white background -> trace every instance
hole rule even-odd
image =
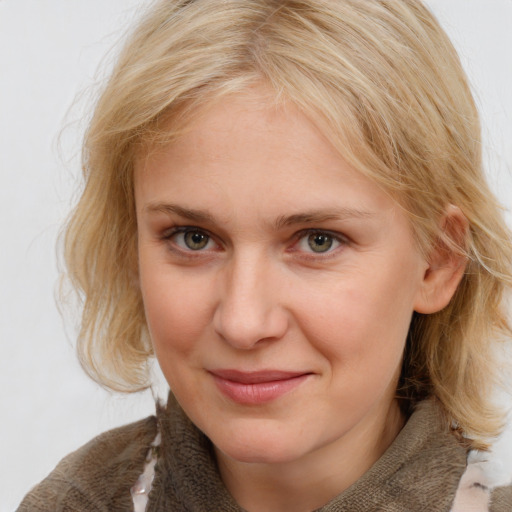
[[[63,456],[102,431],[152,413],[154,408],[151,393],[127,397],[109,394],[87,379],[81,372],[73,351],[74,319],[66,321],[66,330],[58,313],[54,298],[57,282],[56,239],[79,182],[79,143],[88,92],[100,75],[95,74],[101,60],[119,38],[144,2],[140,0],[0,0],[0,285],[0,512],[12,511],[32,485],[43,478]],[[457,45],[472,82],[483,117],[485,145],[491,184],[506,208],[512,208],[512,0],[429,0],[430,4]],[[497,451],[508,464],[512,476],[512,435],[502,442]],[[108,69],[108,59],[102,63]]]

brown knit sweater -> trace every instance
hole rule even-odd
[[[208,512],[242,512],[223,484],[218,473],[210,442],[188,419],[170,395],[167,409],[158,411],[156,416],[113,430],[101,435],[62,460],[54,471],[28,494],[18,508],[18,512],[125,512],[133,510],[130,489],[142,471],[149,446],[157,434],[157,423],[163,438],[147,510],[151,512],[183,511]],[[319,510],[319,512],[448,512],[466,463],[466,451],[458,443],[453,435],[442,426],[435,403],[430,401],[420,404],[387,452],[357,482]],[[512,488],[508,487],[494,491],[491,512],[512,512]]]

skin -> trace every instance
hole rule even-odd
[[[223,98],[202,112],[187,132],[166,147],[154,148],[137,159],[135,174],[140,283],[148,324],[158,361],[176,397],[189,417],[213,442],[222,479],[238,503],[249,511],[308,511],[321,506],[352,484],[380,457],[402,428],[404,422],[394,397],[406,338],[413,310],[428,313],[442,308],[449,300],[460,278],[459,265],[443,255],[448,264],[431,264],[417,249],[408,219],[394,201],[375,184],[351,168],[314,125],[293,106],[271,107],[263,89],[257,89]],[[277,370],[300,372],[307,376],[294,389],[266,403],[238,404],[220,391],[211,372],[222,368],[242,371]]]

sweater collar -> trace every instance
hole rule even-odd
[[[422,512],[426,510],[449,511],[458,483],[466,465],[466,449],[459,444],[442,419],[435,401],[429,400],[419,404],[400,433],[384,454],[361,478],[326,505],[320,508],[318,512],[367,512],[389,510],[396,512]],[[193,425],[176,402],[174,396],[170,393],[167,408],[158,410],[158,420],[162,438],[161,451],[157,465],[149,510],[185,510],[238,512],[242,511],[228,492],[220,478],[211,443],[207,437]]]

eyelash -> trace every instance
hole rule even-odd
[[[333,255],[342,247],[348,245],[349,241],[347,238],[339,233],[327,230],[315,229],[305,229],[296,233],[293,238],[293,243],[287,252],[302,252],[296,248],[299,243],[308,243],[308,238],[312,236],[325,236],[332,240],[332,244],[337,244],[333,249],[331,245],[325,252],[316,252],[313,250],[307,251],[303,251],[305,258],[327,258]],[[217,246],[221,245],[215,241],[215,237],[207,230],[194,226],[177,226],[165,231],[161,237],[162,240],[169,242],[172,251],[184,257],[189,258],[204,257],[205,248],[201,248],[196,250],[189,248],[183,247],[176,243],[174,239],[178,235],[190,233],[196,233],[208,237],[207,246],[212,240]]]

